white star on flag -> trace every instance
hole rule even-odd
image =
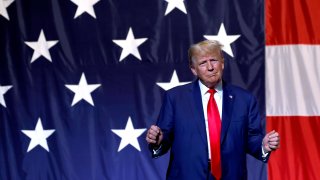
[[[24,134],[28,136],[31,140],[29,144],[27,152],[31,151],[34,148],[38,145],[42,146],[45,149],[49,152],[49,148],[47,142],[47,138],[52,135],[52,134],[55,130],[54,129],[44,130],[42,124],[41,120],[42,119],[38,118],[38,121],[36,125],[35,130],[21,130]]]
[[[75,93],[71,107],[72,106],[74,105],[78,102],[83,99],[89,103],[93,106],[94,106],[94,104],[91,96],[91,92],[92,92],[97,88],[101,86],[101,84],[88,84],[84,73],[82,73],[80,80],[78,85],[65,85],[66,87]]]
[[[6,107],[5,98],[4,100],[4,95],[8,90],[12,88],[12,86],[11,85],[5,86],[1,86],[0,84],[0,104],[4,106],[5,107]]]
[[[163,89],[167,91],[168,90],[174,87],[182,85],[189,83],[191,82],[180,82],[177,75],[176,71],[174,70],[173,74],[169,83],[165,83],[161,82],[155,83]]]
[[[96,17],[93,6],[98,2],[101,0],[71,0],[72,2],[78,6],[77,10],[75,14],[74,19],[76,18],[85,12],[86,12],[90,15],[96,19]]]
[[[233,54],[231,47],[231,43],[232,43],[240,37],[240,35],[227,35],[225,28],[223,23],[222,23],[219,30],[218,35],[204,35],[205,38],[209,40],[216,40],[223,44],[223,50],[227,53],[232,57],[234,57]]]
[[[132,122],[131,117],[129,116],[125,129],[121,130],[115,129],[110,130],[121,138],[121,141],[119,146],[118,151],[119,152],[128,145],[130,144],[134,147],[139,151],[141,151],[137,137],[138,138],[145,130],[146,132],[146,128],[140,129],[134,129]]]
[[[25,43],[34,50],[33,57],[32,55],[31,63],[35,61],[35,60],[41,56],[43,56],[48,60],[51,62],[52,62],[50,52],[49,54],[49,49],[58,43],[58,40],[47,41],[45,37],[45,35],[42,28],[39,36],[38,41],[26,41]]]
[[[168,4],[165,14],[165,16],[170,13],[173,9],[177,8],[186,14],[187,14],[186,8],[184,4],[184,0],[164,0],[168,2]]]
[[[8,20],[9,20],[9,16],[6,8],[11,5],[12,2],[13,4],[14,0],[0,0],[0,15],[1,15],[7,19]]]
[[[134,56],[140,60],[141,60],[140,54],[137,48],[149,38],[141,38],[135,39],[134,35],[132,31],[132,30],[131,26],[127,35],[126,40],[113,40],[114,44],[115,43],[122,48],[123,48],[119,61],[121,61],[125,58],[130,54],[134,55]]]

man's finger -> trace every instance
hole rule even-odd
[[[269,138],[269,141],[267,142],[279,142],[280,140],[280,138],[278,137],[272,137],[274,138]]]
[[[273,142],[271,141],[267,144],[274,146],[278,145],[279,143],[275,141]]]
[[[153,125],[149,128],[156,131],[159,131],[160,129],[158,126],[154,125]]]
[[[151,133],[150,134],[150,129],[147,134],[146,139],[148,143],[156,143],[156,138],[157,140],[156,136]]]
[[[273,130],[268,133],[267,134],[268,137],[275,133],[275,130]]]
[[[268,153],[269,152],[273,150],[271,149],[269,144],[265,144],[267,145],[264,145],[264,151],[265,149]]]
[[[152,140],[156,140],[156,135],[149,133],[147,136],[148,138]]]
[[[270,139],[275,137],[279,137],[279,133],[277,132],[275,132],[273,133],[268,136],[269,138]]]
[[[275,150],[279,148],[279,145],[269,145],[270,149]]]
[[[158,132],[152,129],[151,128],[148,132],[148,134],[152,134],[150,135],[157,136],[158,134]]]

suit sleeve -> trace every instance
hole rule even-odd
[[[152,157],[156,158],[168,152],[172,144],[173,139],[174,119],[174,111],[172,99],[171,100],[170,95],[167,91],[164,96],[164,97],[160,113],[157,122],[157,126],[162,130],[163,134],[163,139],[160,145],[161,146],[156,149],[155,150],[153,147],[149,147],[152,152]]]
[[[262,125],[262,121],[266,119],[262,118],[259,112],[258,104],[256,100],[253,96],[250,97],[249,106],[249,112],[248,119],[249,117],[248,124],[248,136],[247,153],[262,161],[267,162],[270,152],[267,157],[263,158],[262,153],[262,142],[264,135],[264,131]]]

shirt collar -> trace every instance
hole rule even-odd
[[[199,79],[198,81],[201,93],[202,97],[203,96],[208,92],[209,88],[204,85]],[[214,90],[215,89],[220,96],[221,96],[222,92],[222,81],[221,81],[215,86]]]

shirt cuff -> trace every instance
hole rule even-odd
[[[263,148],[263,146],[261,146],[262,150],[262,158],[265,159],[269,154],[269,152],[265,152]]]
[[[158,156],[162,148],[162,144],[159,145],[161,146],[155,147],[153,148],[152,151],[153,156]]]

